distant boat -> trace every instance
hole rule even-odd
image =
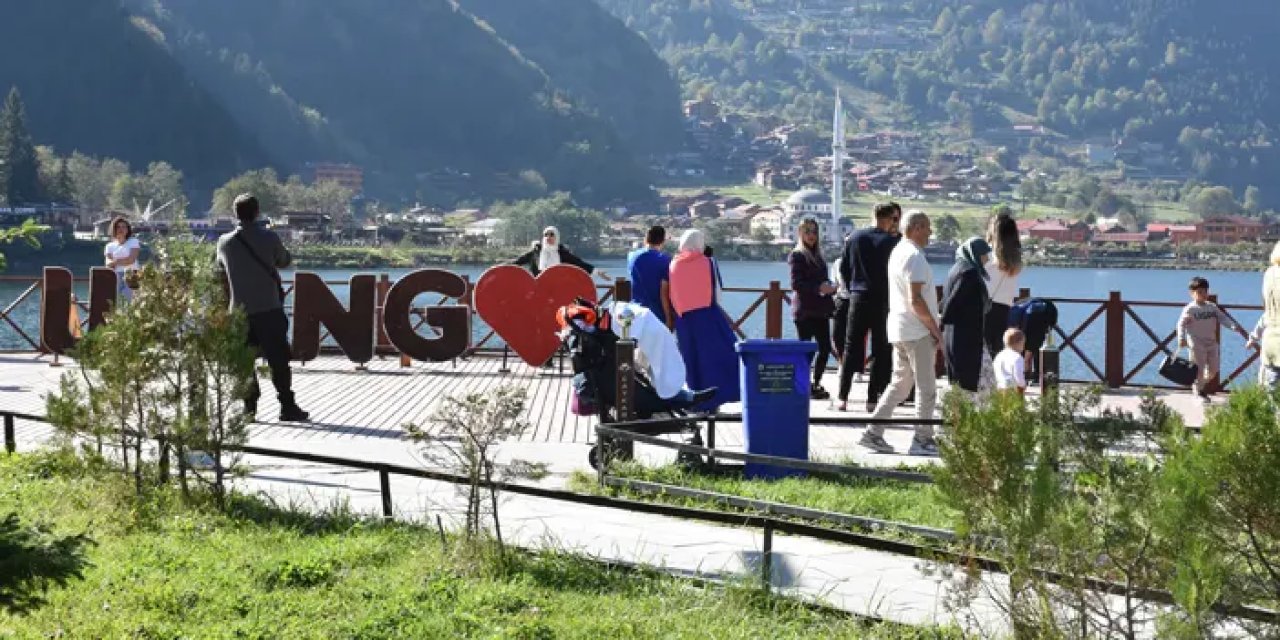
[[[952,244],[935,243],[928,245],[924,250],[927,262],[937,264],[949,264],[955,261],[955,254],[957,246]]]

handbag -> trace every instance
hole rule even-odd
[[[1196,380],[1200,369],[1196,364],[1185,358],[1179,356],[1177,351],[1167,354],[1159,369],[1159,375],[1179,386],[1192,386]]]
[[[278,290],[279,298],[283,304],[286,299],[286,294],[282,280],[277,270],[260,257],[248,241],[243,238],[238,230],[232,235],[242,243],[253,259],[265,270],[269,273],[275,282]]]
[[[597,415],[598,409],[595,399],[596,395],[594,386],[585,374],[581,372],[574,375],[573,380],[573,392],[571,396],[571,412],[575,415],[584,417]]]

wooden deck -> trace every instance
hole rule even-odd
[[[269,380],[261,380],[264,395],[259,413],[265,420],[251,427],[251,439],[374,438],[401,439],[406,424],[426,425],[443,398],[489,392],[505,384],[519,385],[529,392],[524,419],[531,425],[520,437],[521,442],[585,443],[593,439],[593,420],[573,415],[569,409],[572,377],[568,369],[535,369],[511,358],[508,372],[501,372],[501,358],[477,357],[452,363],[414,364],[403,369],[395,357],[372,361],[367,370],[359,371],[344,358],[326,356],[302,366],[294,364],[294,386],[299,404],[310,412],[313,421],[305,425],[273,422],[279,410]],[[76,364],[63,358],[63,367],[50,367],[51,357],[8,354],[0,357],[0,409],[44,416],[44,394],[56,390],[61,374],[76,371]]]
[[[300,404],[311,413],[314,422],[303,424],[274,422],[278,409],[269,380],[262,380],[264,396],[259,415],[266,419],[250,428],[250,440],[258,443],[269,442],[284,446],[295,443],[301,448],[308,441],[339,447],[360,445],[380,451],[379,442],[391,443],[403,439],[405,424],[426,425],[443,398],[489,392],[505,384],[521,386],[529,393],[524,418],[530,427],[517,439],[522,444],[583,445],[594,441],[594,419],[575,416],[569,411],[573,380],[568,370],[534,368],[512,359],[504,373],[501,358],[477,357],[452,363],[416,364],[402,368],[397,357],[373,361],[367,370],[359,371],[343,357],[325,356],[304,366],[294,364],[294,385]],[[44,416],[44,395],[56,389],[63,372],[76,372],[76,364],[64,359],[62,367],[51,367],[51,357],[32,354],[0,354],[0,409]],[[851,412],[839,414],[826,400],[810,403],[811,415],[847,419],[847,424],[810,426],[810,452],[816,458],[852,458],[868,464],[894,464],[894,457],[869,456],[856,445],[858,418],[864,415],[865,386],[856,382],[850,400]],[[1161,397],[1191,425],[1203,424],[1205,407],[1187,392],[1160,392]],[[1139,389],[1109,390],[1104,399],[1104,406],[1136,412],[1141,399]],[[722,422],[717,429],[717,446],[733,449],[743,447],[742,425]],[[30,438],[47,436],[48,426],[32,425],[23,428]],[[826,387],[833,391],[837,386],[834,372],[828,372]],[[910,418],[915,412],[905,406],[896,412],[897,417]],[[722,408],[727,413],[738,413],[741,407],[735,403]],[[1226,401],[1222,395],[1215,402]]]

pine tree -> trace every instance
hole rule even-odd
[[[51,194],[57,201],[63,204],[79,204],[76,200],[76,195],[69,169],[69,160],[63,157],[59,164],[59,169],[54,187],[57,193]]]
[[[19,92],[15,86],[10,92],[0,113],[0,192],[5,195],[10,206],[40,202],[44,198],[39,176],[37,154],[25,122],[25,110]]]

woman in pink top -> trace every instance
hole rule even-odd
[[[675,327],[680,351],[686,367],[688,387],[692,389],[717,389],[712,399],[697,406],[702,410],[714,410],[724,403],[740,400],[738,358],[734,348],[736,337],[727,318],[717,302],[718,290],[715,265],[705,254],[705,239],[701,231],[691,229],[682,236],[678,253],[671,261],[669,291],[671,304],[676,316]]]

